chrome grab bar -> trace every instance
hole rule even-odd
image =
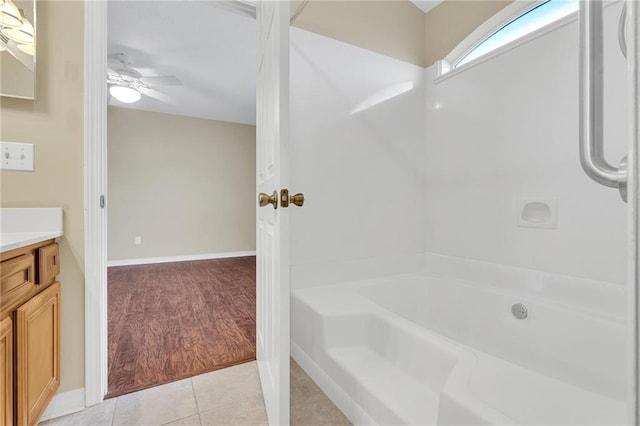
[[[624,2],[623,5],[620,18],[619,17],[618,34],[619,46],[624,57],[627,58],[626,32],[625,34],[626,28],[627,6],[626,2]]]
[[[609,164],[604,157],[603,140],[603,69],[604,65],[603,56],[603,0],[580,0],[579,10],[580,36],[579,83],[580,87],[579,102],[579,125],[580,161],[583,169],[590,178],[603,185],[619,189],[623,199],[626,203],[627,174],[626,169],[626,157],[621,161],[621,166],[617,168]]]

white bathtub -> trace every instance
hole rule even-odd
[[[552,291],[526,291],[455,279],[445,279],[423,274],[297,290],[292,295],[292,355],[355,424],[457,424],[606,425],[623,424],[625,417],[625,329],[623,312],[590,310],[587,303],[575,306],[557,296],[557,287]],[[572,279],[572,284],[597,297],[611,297],[610,306],[620,306],[620,287]],[[524,303],[530,315],[521,321],[510,312],[513,303]],[[544,294],[555,294],[554,299],[544,299]]]

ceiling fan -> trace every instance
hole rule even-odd
[[[110,55],[107,76],[107,82],[110,94],[119,101],[125,103],[131,103],[140,101],[142,94],[162,101],[166,101],[166,96],[154,89],[157,87],[166,86],[174,86],[182,84],[176,76],[144,76],[138,71],[131,66],[132,62],[130,58],[123,53],[114,55]]]

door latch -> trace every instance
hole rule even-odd
[[[295,194],[290,196],[288,189],[282,189],[280,193],[280,203],[283,208],[289,207],[289,204],[293,204],[297,206],[302,207],[304,203],[304,194],[300,193]]]

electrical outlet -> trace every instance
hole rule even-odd
[[[0,153],[1,157],[0,166],[0,170],[34,171],[34,144],[28,143],[0,142]]]
[[[140,245],[141,243],[141,238],[140,236],[136,236],[134,240],[135,245]]]

